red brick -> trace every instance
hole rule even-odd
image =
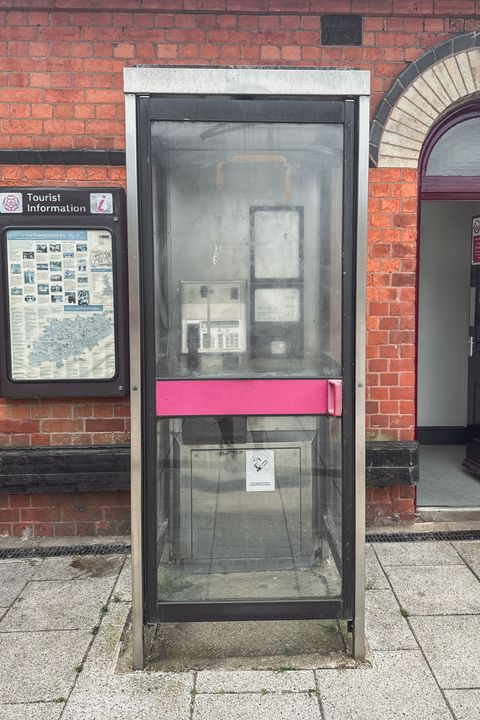
[[[49,522],[61,520],[61,512],[60,508],[20,508],[20,516],[21,522]]]
[[[79,505],[75,507],[63,507],[61,517],[62,522],[75,522],[79,521],[86,522],[95,522],[103,520],[103,508],[96,506],[83,506]]]
[[[0,428],[3,433],[34,433],[38,432],[40,428],[40,424],[38,420],[17,419],[3,419]]]
[[[71,432],[81,432],[83,429],[83,419],[47,419],[42,421],[42,431],[51,433],[56,432],[68,433]]]
[[[106,521],[119,520],[123,520],[130,521],[130,510],[129,506],[125,507],[104,508],[104,518]]]
[[[17,508],[0,508],[0,523],[11,522],[15,522],[19,521],[20,517],[20,510]]]
[[[176,58],[178,54],[178,45],[174,44],[161,44],[163,45],[158,45],[157,50],[157,57],[165,59],[172,58]]]
[[[399,383],[399,377],[398,373],[380,373],[380,385],[385,387],[386,386],[397,386]]]
[[[46,523],[33,523],[33,537],[52,537],[54,534],[54,530],[55,526],[53,523],[49,523],[45,522]]]
[[[404,499],[400,500],[394,500],[392,503],[392,511],[395,513],[408,513],[413,514],[415,509],[414,500],[412,499]]]
[[[390,317],[379,318],[379,323],[378,328],[381,330],[386,330],[395,329],[399,327],[400,322],[400,318]]]
[[[85,419],[85,428],[87,432],[107,432],[120,431],[124,430],[124,419],[110,419]]]
[[[75,536],[90,536],[98,534],[98,523],[94,522],[76,522]]]
[[[53,534],[57,537],[68,537],[76,535],[76,523],[72,522],[71,523],[67,522],[57,522],[54,526],[54,530]]]
[[[390,398],[400,400],[414,400],[414,387],[391,387],[389,390]]]
[[[416,485],[399,485],[395,487],[397,492],[397,497],[401,499],[412,498],[416,498]]]
[[[435,0],[434,5],[434,10],[436,14],[455,15],[472,15],[475,11],[475,4],[474,0]]]
[[[396,401],[386,401],[380,403],[380,413],[384,414],[388,414],[397,413],[398,411],[398,402]]]

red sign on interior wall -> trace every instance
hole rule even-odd
[[[471,265],[480,265],[480,216],[476,216],[472,218],[472,246]]]

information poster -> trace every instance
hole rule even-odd
[[[299,264],[300,250],[299,214],[297,210],[270,209],[272,210],[255,210],[255,277],[259,279],[276,278],[299,278],[300,268]]]
[[[11,360],[11,379],[15,381],[30,380],[87,380],[112,379],[116,374],[112,238],[109,230],[8,229],[6,233]]]
[[[472,220],[472,248],[471,265],[480,265],[480,217],[474,217]]]
[[[245,450],[246,460],[246,492],[257,491],[275,491],[274,451],[269,449],[259,449],[255,450]]]
[[[255,289],[255,322],[298,322],[300,319],[300,294],[298,288],[262,288],[260,289]]]

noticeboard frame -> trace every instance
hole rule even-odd
[[[125,195],[122,187],[0,187],[0,193],[55,195],[60,196],[62,202],[78,202],[78,198],[85,198],[86,212],[55,214],[51,211],[32,213],[0,213],[0,397],[13,398],[66,397],[124,397],[129,392],[128,335],[128,290]],[[11,230],[103,230],[110,233],[112,238],[113,298],[115,335],[115,375],[108,379],[79,379],[73,378],[51,379],[14,380],[11,376],[12,357],[9,302],[9,281],[7,257],[7,232]],[[90,204],[88,200],[90,193],[110,193],[113,201],[112,213],[89,213]]]

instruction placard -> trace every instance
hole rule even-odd
[[[257,491],[275,491],[274,451],[269,449],[260,449],[256,450],[245,450],[246,460],[246,492]]]
[[[11,377],[12,381],[35,380],[93,380],[114,378],[116,371],[112,233],[105,229],[29,229],[15,228],[5,232],[11,359]]]

